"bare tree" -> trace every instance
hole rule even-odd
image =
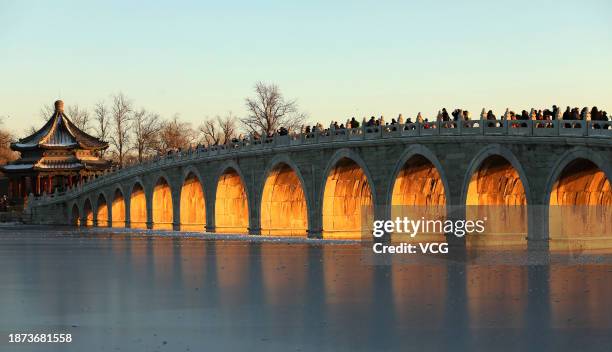
[[[129,144],[130,138],[129,131],[132,109],[132,103],[123,93],[119,93],[112,96],[111,113],[111,128],[110,143],[114,148],[114,152],[118,163],[121,168],[124,164],[124,160],[125,156],[129,150]]]
[[[31,125],[30,127],[26,128],[24,134],[27,136],[31,135],[35,133],[40,129],[36,127],[38,126]]]
[[[163,123],[160,132],[160,142],[157,148],[160,153],[165,153],[171,150],[184,149],[188,148],[196,141],[197,135],[196,131],[192,128],[190,123],[180,121],[178,115],[175,115],[172,120]]]
[[[236,137],[237,132],[237,128],[236,124],[237,120],[230,110],[226,116],[222,117],[217,117],[218,122],[221,129],[221,133],[223,137],[223,143],[227,143],[232,139]]]
[[[7,163],[16,159],[18,154],[10,149],[10,143],[14,140],[14,136],[8,131],[1,127],[0,132],[0,165],[3,165]],[[0,126],[2,126],[4,121],[4,117],[0,117]]]
[[[306,119],[306,114],[298,112],[297,102],[293,100],[286,101],[284,98],[277,85],[273,84],[268,85],[262,82],[257,82],[255,86],[255,98],[246,98],[246,104],[249,114],[246,118],[240,119],[245,128],[251,132],[255,132],[269,135],[277,131],[280,127],[284,127],[290,130],[294,130],[300,127]]]
[[[143,108],[133,113],[132,128],[134,135],[134,149],[136,149],[137,153],[138,162],[142,162],[145,155],[151,151],[155,150],[155,148],[159,143],[159,135],[162,125],[161,117],[157,114],[149,113]]]
[[[53,115],[55,111],[54,104],[45,104],[41,106],[39,113],[39,115],[40,119],[46,122]]]
[[[236,137],[237,128],[236,123],[237,119],[230,111],[225,117],[218,116],[214,119],[208,119],[199,127],[199,131],[202,133],[204,141],[207,145],[213,145],[224,144]]]
[[[110,120],[109,111],[107,107],[103,101],[97,102],[94,107],[94,120],[95,124],[94,128],[96,137],[104,141],[109,137],[110,129]]]
[[[202,134],[204,143],[209,146],[212,145],[216,145],[221,144],[221,136],[220,127],[218,126],[217,119],[213,119],[207,118],[203,123],[203,124],[199,126],[199,130]]]
[[[69,107],[66,110],[66,114],[70,120],[74,123],[75,126],[84,132],[89,133],[90,127],[90,118],[88,110],[75,104],[67,106]]]

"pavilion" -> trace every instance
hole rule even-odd
[[[108,148],[108,143],[90,135],[78,128],[65,114],[63,101],[59,100],[54,103],[55,109],[53,114],[43,127],[31,135],[11,144],[11,149],[21,153],[20,158],[2,167],[3,171],[9,179],[8,196],[10,202],[16,205],[23,204],[29,194],[39,195],[52,193],[56,191],[63,191],[72,186],[103,173],[111,166],[111,162],[101,158],[100,152]]]

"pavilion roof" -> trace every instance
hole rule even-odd
[[[88,134],[77,127],[66,115],[63,108],[64,104],[61,100],[55,101],[55,110],[53,114],[43,127],[29,136],[21,139],[17,142],[11,144],[11,148],[18,151],[35,149],[39,148],[46,149],[76,149],[78,148],[92,150],[100,150],[108,148],[108,143]]]

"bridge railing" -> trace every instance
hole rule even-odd
[[[256,139],[251,136],[242,140],[235,140],[223,145],[205,147],[201,146],[148,159],[141,163],[118,169],[114,169],[110,172],[60,193],[46,194],[35,197],[31,194],[29,199],[34,202],[49,200],[60,200],[97,187],[103,182],[112,182],[127,177],[139,174],[151,167],[156,165],[161,167],[190,159],[197,159],[229,154],[234,152],[325,143],[395,138],[402,138],[436,136],[474,136],[478,135],[489,136],[523,136],[546,137],[577,137],[612,138],[612,121],[558,120],[502,120],[485,120],[413,122],[380,126],[363,126],[355,128],[316,130],[306,133],[278,135]]]

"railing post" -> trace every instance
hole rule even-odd
[[[530,119],[525,121],[527,121],[527,126],[529,130],[529,135],[532,136],[534,135],[534,127],[533,120]]]

